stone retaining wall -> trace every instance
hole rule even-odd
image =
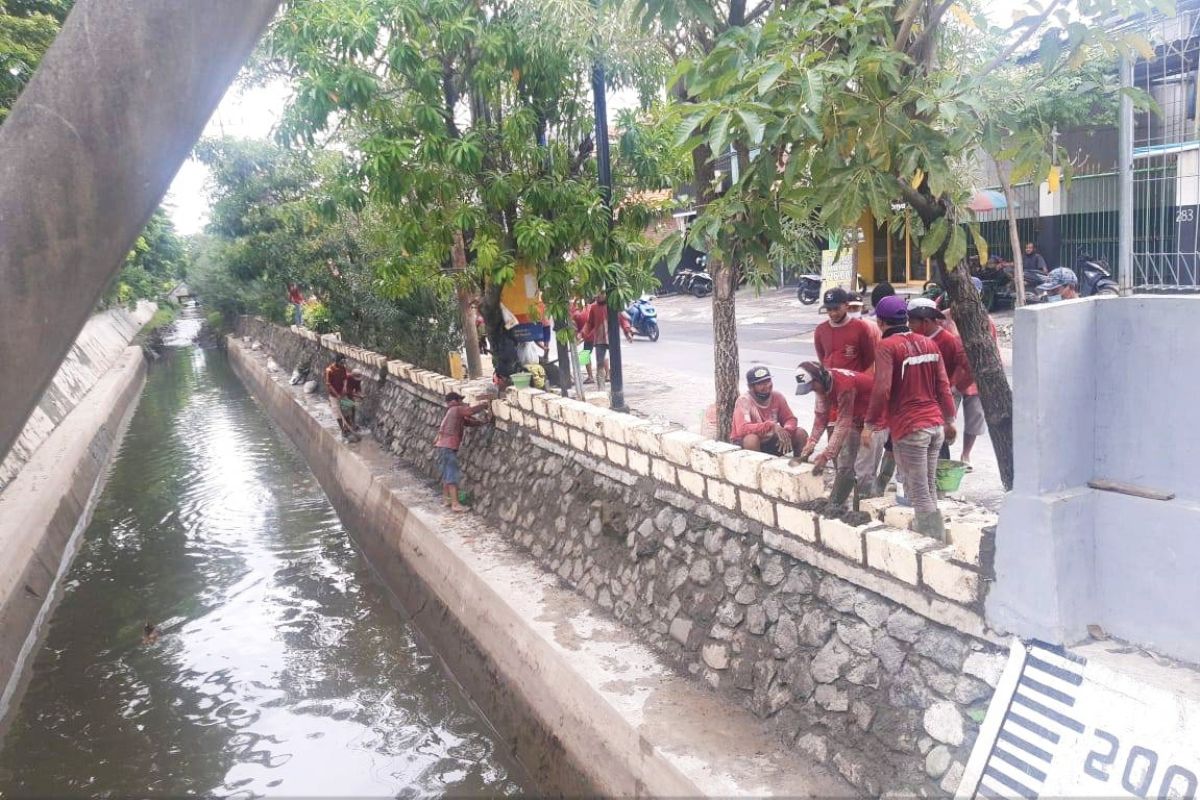
[[[829,764],[866,793],[912,790],[953,792],[1004,660],[999,640],[987,630],[980,612],[988,574],[994,517],[975,508],[946,504],[951,545],[945,547],[910,530],[911,511],[878,500],[869,504],[870,521],[857,527],[804,508],[827,493],[812,469],[529,388],[492,402],[496,426],[469,432],[460,456],[476,510],[566,583],[633,628],[686,672],[773,722],[781,737],[808,756]],[[374,435],[403,461],[433,476],[432,441],[443,412],[442,394],[452,389],[475,396],[483,390],[328,338],[245,319],[241,333],[261,343],[286,371],[305,359],[321,368],[337,350],[369,370],[376,382],[363,413]]]

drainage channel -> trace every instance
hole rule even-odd
[[[501,741],[395,608],[357,549],[301,456],[284,440],[244,390],[222,354],[190,345],[182,321],[166,357],[152,368],[144,394],[53,613],[17,706],[11,711],[0,756],[0,796],[365,796],[512,795],[533,790]]]

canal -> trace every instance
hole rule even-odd
[[[8,716],[0,759],[0,796],[380,796],[513,795],[532,789],[481,716],[400,614],[353,544],[307,465],[248,396],[221,353],[190,345],[196,320],[182,320],[165,358],[151,367],[147,385],[31,668],[27,687]]]

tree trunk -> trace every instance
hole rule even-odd
[[[736,326],[735,295],[737,286],[736,265],[721,263],[709,254],[708,269],[713,279],[712,305],[714,380],[719,438],[727,442],[731,432],[733,411],[739,388],[739,361]],[[715,167],[710,149],[704,143],[694,149],[692,154],[696,189],[696,211],[700,215],[714,198]]]
[[[967,357],[978,387],[1003,486],[1007,491],[1013,486],[1013,398],[996,343],[992,340],[987,314],[984,310],[978,294],[971,283],[969,270],[965,261],[955,269],[942,268],[943,284],[951,299],[954,319],[965,348]]]
[[[464,282],[467,264],[465,243],[461,231],[455,231],[452,249],[452,258],[455,271],[459,273],[457,293],[467,360],[467,374],[469,379],[476,379],[482,376],[482,366],[478,334],[475,324],[475,316],[470,307],[471,298],[467,287]]]
[[[1013,254],[1013,276],[1015,299],[1015,307],[1022,307],[1025,303],[1025,295],[1023,271],[1023,256],[1015,211],[1014,199],[1011,185],[998,159],[992,158],[1000,181],[1002,192],[1006,200],[1008,225],[1010,244]]]

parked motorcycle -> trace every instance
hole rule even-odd
[[[697,271],[693,273],[691,280],[688,285],[688,291],[696,297],[705,297],[711,294],[713,290],[713,280],[710,274],[705,271]]]
[[[1076,263],[1075,271],[1079,282],[1078,290],[1081,297],[1100,296],[1119,296],[1119,287],[1116,281],[1112,279],[1107,262],[1101,258],[1096,259],[1087,254],[1082,254]]]
[[[634,334],[644,336],[655,342],[659,339],[660,332],[657,320],[657,312],[649,296],[644,296],[632,302],[625,312],[629,319]]]
[[[811,305],[817,302],[821,297],[821,279],[819,275],[810,273],[800,276],[797,292],[797,296],[800,302],[805,305]]]

